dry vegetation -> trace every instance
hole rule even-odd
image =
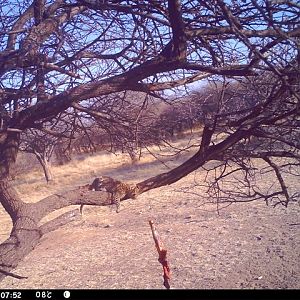
[[[298,204],[292,203],[287,208],[266,206],[263,202],[256,202],[231,205],[217,212],[215,204],[204,204],[202,196],[205,192],[204,188],[194,187],[193,191],[201,196],[186,193],[181,189],[203,180],[206,173],[202,170],[189,175],[173,185],[153,190],[139,196],[137,200],[123,201],[119,215],[109,207],[85,207],[83,218],[75,221],[43,237],[38,245],[19,265],[14,272],[29,278],[20,280],[7,277],[0,284],[0,288],[91,288],[95,289],[110,288],[116,289],[129,288],[163,288],[161,266],[157,261],[157,255],[152,238],[148,220],[153,219],[168,251],[172,274],[171,288],[300,288],[299,242],[300,208]],[[104,174],[129,182],[136,182],[163,171],[178,164],[190,154],[183,152],[178,156],[167,156],[168,152],[163,150],[161,158],[165,165],[146,153],[138,164],[131,165],[128,156],[103,153],[79,158],[64,166],[54,166],[55,182],[46,185],[42,171],[34,171],[17,177],[15,182],[17,190],[27,202],[34,202],[48,195],[66,190],[78,185],[88,183],[97,175]],[[1,228],[0,226],[1,242],[9,236],[11,224],[9,218],[1,207],[0,212]],[[260,178],[265,185],[274,179],[270,177]],[[190,142],[186,138],[175,146],[185,146]],[[289,183],[299,189],[298,181]],[[70,207],[63,211],[74,209]],[[152,148],[153,153],[158,149]]]

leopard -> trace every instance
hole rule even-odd
[[[116,212],[119,213],[120,211],[120,201],[125,198],[127,197],[129,198],[136,199],[137,195],[137,189],[135,185],[132,185],[112,178],[108,176],[102,176],[95,178],[92,184],[90,184],[88,189],[94,191],[105,191],[109,193],[110,193],[111,206],[112,205],[116,205]],[[84,204],[81,204],[80,208],[80,212],[82,215]]]

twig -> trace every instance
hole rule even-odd
[[[29,278],[25,276],[21,276],[11,272],[1,269],[0,268],[0,273],[4,274],[4,275],[13,277],[14,278],[21,279],[25,279]]]
[[[169,284],[170,278],[170,270],[168,262],[166,257],[167,253],[167,250],[163,248],[162,242],[161,242],[157,231],[152,220],[149,220],[149,222],[151,229],[153,237],[159,256],[158,261],[162,264],[163,268],[163,270],[164,286],[168,289],[170,289],[170,282]]]

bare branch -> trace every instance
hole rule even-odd
[[[286,185],[279,169],[278,166],[267,157],[265,157],[264,160],[271,166],[275,173],[279,183],[280,183],[281,188],[284,195],[286,199],[284,205],[287,206],[290,200],[290,198]]]

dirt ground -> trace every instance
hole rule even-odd
[[[287,289],[300,288],[300,252],[299,248],[300,234],[299,205],[292,205],[286,209],[268,207],[264,204],[254,203],[232,205],[217,214],[212,206],[210,211],[197,208],[197,201],[188,200],[174,190],[174,185],[167,188],[151,191],[134,201],[123,202],[121,212],[117,214],[109,208],[86,208],[82,220],[71,223],[58,230],[43,237],[39,245],[28,255],[14,272],[30,277],[22,280],[7,278],[0,283],[0,288],[52,288],[113,289],[157,289],[164,288],[162,284],[162,269],[157,260],[157,254],[151,234],[148,220],[152,218],[167,250],[172,273],[171,287],[181,289],[214,289],[229,288],[238,289],[243,288],[258,289],[262,288]]]
[[[9,277],[0,282],[0,288],[69,289],[163,289],[162,267],[157,260],[158,258],[148,221],[152,218],[168,253],[168,258],[171,269],[171,288],[178,289],[300,289],[300,208],[299,203],[291,203],[288,208],[267,206],[264,202],[255,202],[231,205],[217,212],[214,204],[202,205],[199,197],[184,193],[180,188],[194,180],[192,174],[172,185],[150,191],[140,196],[135,200],[121,202],[121,210],[118,214],[109,207],[85,207],[83,217],[43,237],[38,245],[13,272],[29,278],[20,280]],[[119,173],[121,179],[128,175]],[[5,219],[2,211],[0,221]],[[142,178],[150,175],[144,172]],[[4,225],[8,226],[7,220]]]

